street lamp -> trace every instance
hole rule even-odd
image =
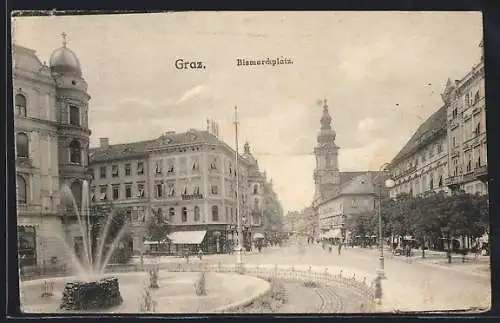
[[[380,249],[379,264],[378,275],[381,279],[385,279],[384,260],[383,240],[382,225],[381,207],[382,195],[382,184],[379,184],[379,199],[378,208],[379,242],[379,251]],[[386,179],[384,183],[385,187],[390,188],[394,187],[395,183],[392,179],[388,178],[390,179]],[[377,177],[384,171],[386,171],[386,167],[390,164],[385,162],[380,168]]]

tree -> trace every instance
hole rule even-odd
[[[159,212],[153,212],[153,217],[149,218],[147,224],[147,231],[148,239],[152,241],[161,241],[165,240],[170,232],[170,228],[169,224],[164,221],[163,215]]]
[[[111,261],[117,263],[128,263],[132,256],[133,251],[129,247],[132,237],[128,229],[129,219],[125,208],[115,208],[110,212],[114,212],[114,214],[111,222],[109,228],[105,237],[100,237],[105,239],[105,243],[106,249],[112,248],[114,243],[116,244],[112,255],[111,256]]]

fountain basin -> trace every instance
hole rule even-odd
[[[152,297],[157,304],[155,313],[210,313],[239,302],[246,301],[250,298],[256,298],[264,292],[269,289],[269,283],[259,278],[229,273],[217,273],[211,272],[207,273],[206,283],[207,295],[198,297],[195,293],[194,284],[199,276],[200,272],[173,272],[159,269],[159,288],[151,290]],[[21,290],[24,295],[21,301],[22,312],[27,313],[92,313],[107,314],[130,313],[140,313],[139,308],[140,297],[148,281],[147,272],[131,272],[127,273],[116,273],[108,275],[118,277],[123,301],[120,305],[108,308],[81,310],[62,310],[58,307],[67,282],[78,280],[78,277],[61,277],[46,279],[49,283],[53,284],[53,297],[41,297],[41,292],[45,279],[27,281],[21,282]]]
[[[74,281],[66,283],[63,291],[61,303],[59,308],[62,310],[87,310],[104,309],[120,305],[123,301],[120,291],[118,279],[117,277],[108,277],[95,281],[90,282]]]

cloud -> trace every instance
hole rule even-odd
[[[198,85],[194,87],[183,93],[183,94],[180,99],[175,103],[178,104],[182,102],[190,99],[203,93],[206,88],[206,86],[204,85]]]

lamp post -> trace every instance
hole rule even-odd
[[[236,178],[236,207],[237,223],[238,239],[238,243],[236,252],[237,260],[237,264],[242,264],[243,262],[242,256],[243,250],[242,223],[242,219],[240,207],[239,177],[240,175],[239,163],[238,130],[238,125],[239,125],[237,112],[237,108],[235,105],[235,118],[234,122],[235,128],[235,156]]]
[[[379,268],[377,272],[379,278],[384,279],[386,278],[385,274],[384,263],[385,262],[384,255],[383,239],[382,220],[381,212],[382,192],[382,185],[380,182],[379,187],[379,191],[378,214],[379,248],[380,252],[379,257]],[[390,188],[394,187],[395,183],[392,179],[388,178],[390,179],[386,179],[384,183],[385,187]],[[376,178],[384,171],[385,171],[389,163],[384,163],[380,168],[378,174]]]

